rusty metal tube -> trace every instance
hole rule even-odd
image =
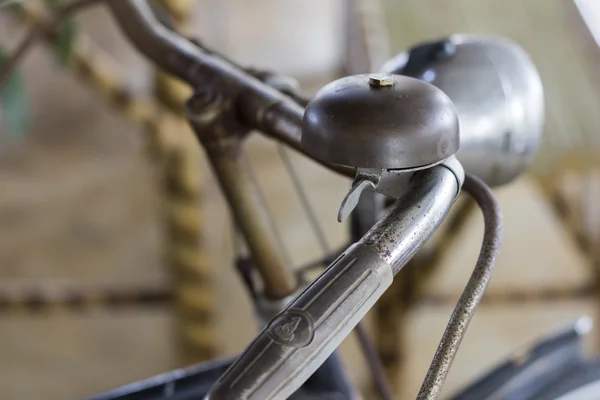
[[[145,0],[109,0],[107,4],[124,34],[128,37],[137,49],[157,65],[168,72],[193,85],[205,84],[208,77],[203,71],[214,69],[213,65],[201,66],[200,61],[211,58],[203,53],[203,51],[181,36],[171,31],[160,23]]]
[[[421,388],[417,397],[418,400],[436,400],[440,394],[448,373],[474,312],[482,297],[489,281],[500,250],[502,231],[502,214],[498,203],[489,187],[480,179],[472,175],[467,174],[462,188],[472,196],[482,211],[485,225],[483,242],[480,254],[475,268],[454,310]]]
[[[430,237],[447,215],[460,189],[453,173],[449,168],[441,167],[421,171],[413,177],[409,188],[406,192],[367,233],[360,242],[373,248],[391,267],[395,276],[414,254]]]
[[[212,168],[249,249],[256,268],[261,276],[264,285],[263,292],[268,299],[282,299],[292,294],[297,288],[296,276],[283,256],[284,250],[263,199],[259,186],[255,180],[242,147],[242,138],[247,132],[246,128],[236,123],[232,115],[231,103],[210,88],[198,92],[186,103],[187,117],[198,139],[202,143]]]

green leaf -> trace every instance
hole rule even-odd
[[[0,109],[2,116],[2,121],[6,130],[15,138],[23,138],[28,132],[30,128],[30,115],[29,104],[25,90],[24,81],[20,73],[15,70],[12,74],[0,89]],[[7,60],[7,55],[0,49],[0,69]]]
[[[75,38],[76,28],[74,22],[71,20],[64,22],[60,24],[57,31],[57,35],[54,46],[55,54],[58,61],[63,65],[67,63],[71,55]]]
[[[72,52],[74,41],[75,43],[76,26],[73,20],[66,20],[58,26],[54,42],[54,51],[56,59],[63,65],[68,62]],[[53,10],[57,8],[58,4],[57,0],[44,0],[48,9]]]

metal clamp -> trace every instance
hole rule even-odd
[[[444,166],[452,171],[456,178],[458,183],[457,197],[464,181],[464,170],[459,162],[454,155],[439,162],[424,166],[414,168],[400,169],[378,169],[358,168],[356,177],[350,190],[343,199],[338,212],[338,221],[342,222],[347,218],[357,205],[363,191],[370,190],[395,199],[399,198],[405,193],[412,178],[417,171],[428,169],[438,164]]]

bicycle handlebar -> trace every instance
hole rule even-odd
[[[217,382],[205,398],[206,400],[237,399],[247,400],[256,399],[266,400],[286,398],[299,388],[302,384],[338,346],[391,284],[394,276],[429,238],[447,214],[460,189],[460,181],[453,170],[442,164],[430,169],[416,172],[407,191],[375,226],[358,242],[350,247],[302,293],[297,297],[277,316],[264,329]]]
[[[322,165],[343,175],[353,178],[355,174],[355,168],[329,164],[315,158],[305,151],[300,142],[304,107],[298,104],[295,100],[252,76],[242,69],[212,52],[202,48],[162,25],[145,0],[108,0],[108,4],[113,15],[124,34],[129,38],[136,48],[160,67],[191,85],[195,89],[203,89],[213,86],[218,87],[219,92],[233,99],[246,123],[253,128],[258,129],[293,148]]]
[[[431,168],[415,172],[407,189],[385,216],[357,243],[353,245],[266,327],[211,389],[206,399],[283,399],[293,393],[335,349],[392,282],[393,278],[437,228],[448,212],[460,189],[462,180],[456,172],[463,167],[440,164]],[[300,142],[304,109],[297,101],[248,74],[244,69],[170,31],[157,20],[145,0],[107,0],[112,12],[124,32],[139,50],[165,70],[189,83],[195,89],[203,90],[215,88],[229,100],[247,128],[257,128],[321,164],[346,176],[354,177],[356,169],[320,161],[304,150]],[[501,215],[493,197],[485,185],[470,177],[470,186],[465,183],[465,190],[475,196],[486,216],[486,230],[483,248],[475,270],[453,314],[419,395],[419,399],[434,399],[438,396],[461,339],[488,282],[499,248],[501,229]]]

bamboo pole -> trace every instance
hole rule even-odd
[[[206,361],[214,357],[217,351],[214,317],[213,282],[207,251],[202,244],[202,226],[201,201],[202,194],[200,166],[201,155],[199,146],[183,115],[184,104],[192,94],[190,88],[179,80],[157,69],[155,81],[155,97],[164,108],[169,109],[179,117],[173,121],[172,130],[181,138],[173,148],[166,161],[164,196],[166,201],[168,232],[167,230],[168,265],[171,271],[181,363],[185,365]],[[191,14],[193,3],[188,0],[162,0],[161,4],[172,19],[175,29],[185,34],[187,17]]]

